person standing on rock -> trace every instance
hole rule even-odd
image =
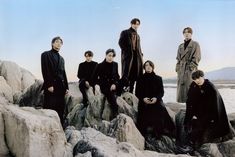
[[[121,32],[119,41],[119,45],[121,49],[121,53],[122,73],[122,82],[123,86],[128,86],[129,84],[129,92],[133,93],[134,85],[138,77],[143,74],[143,68],[142,70],[143,62],[143,55],[141,50],[140,39],[139,34],[138,36],[137,30],[140,24],[140,20],[137,18],[135,18],[131,20],[131,27],[128,29]]]
[[[86,51],[84,54],[85,58],[86,58],[85,62],[80,63],[78,69],[77,76],[79,80],[79,88],[83,96],[83,102],[84,106],[87,106],[88,99],[86,93],[86,88],[87,90],[90,86],[90,83],[92,75],[96,66],[99,63],[92,61],[93,56],[93,52],[91,51]]]
[[[42,89],[44,90],[44,108],[46,109],[50,109],[54,110],[58,113],[62,126],[64,122],[64,120],[63,115],[64,117],[65,103],[65,99],[64,101],[65,96],[68,92],[68,84],[65,70],[64,61],[63,57],[58,53],[60,49],[63,44],[63,40],[59,37],[54,37],[51,42],[52,48],[51,50],[43,52],[41,55],[41,69],[44,82],[43,85]]]
[[[149,127],[153,128],[153,132],[152,133],[155,137],[159,137],[164,134],[167,135],[174,135],[175,127],[175,126],[165,107],[163,103],[162,96],[163,98],[164,92],[162,78],[154,73],[154,66],[153,62],[148,60],[144,63],[143,67],[145,71],[143,75],[138,78],[136,86],[136,96],[138,97],[139,101],[138,109],[137,126],[143,136],[146,137],[148,128]]]
[[[106,56],[103,62],[99,63],[96,67],[96,68],[92,77],[91,85],[94,87],[97,83],[100,87],[101,91],[106,97],[108,101],[111,106],[113,114],[113,118],[114,117],[118,114],[118,106],[116,100],[116,93],[118,89],[119,79],[120,77],[118,73],[118,63],[113,61],[113,60],[116,55],[115,50],[113,49],[108,49],[106,52]]]
[[[183,43],[179,45],[176,60],[177,58],[176,71],[178,76],[177,85],[177,102],[184,103],[185,103],[187,99],[187,95],[189,87],[192,81],[191,76],[192,72],[196,71],[200,60],[201,58],[201,51],[198,42],[192,40],[192,34],[193,32],[191,28],[189,27],[187,27],[183,29],[183,33],[185,40],[184,38],[184,43]]]
[[[214,139],[225,136],[225,135],[229,134],[230,130],[229,124],[224,104],[223,100],[219,92],[216,88],[208,79],[204,79],[204,74],[202,70],[198,70],[194,72],[193,71],[192,76],[193,82],[191,83],[186,104],[186,113],[184,121],[184,126],[186,131],[192,129],[190,138],[192,142],[194,147],[196,148],[200,147],[203,143],[213,142]]]

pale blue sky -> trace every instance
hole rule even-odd
[[[94,60],[100,62],[103,60],[105,51],[109,48],[114,48],[117,53],[116,61],[120,63],[120,49],[118,45],[119,36],[121,31],[130,27],[130,20],[136,16],[142,21],[138,31],[141,37],[142,50],[144,54],[144,60],[151,59],[156,65],[156,72],[164,78],[171,77],[176,75],[175,70],[176,56],[178,45],[183,42],[182,28],[189,26],[194,29],[193,39],[200,43],[202,54],[202,59],[198,68],[208,71],[230,66],[235,66],[235,0],[141,0],[39,0],[0,0],[0,60],[8,60],[13,61],[32,72],[37,78],[41,79],[40,56],[42,52],[51,49],[50,43],[52,38],[59,35],[63,38],[64,44],[60,53],[64,57],[67,74],[70,82],[76,80],[77,67],[80,62],[84,61],[83,53],[87,50],[91,50],[95,53]]]

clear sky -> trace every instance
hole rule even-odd
[[[100,62],[104,59],[105,51],[109,48],[114,48],[118,54],[115,59],[120,65],[120,49],[118,45],[119,36],[121,31],[130,27],[130,20],[136,16],[142,21],[138,32],[140,33],[142,49],[144,56],[144,60],[152,60],[156,65],[156,72],[164,78],[176,76],[175,69],[177,48],[179,44],[183,42],[182,29],[188,26],[193,27],[193,40],[198,41],[201,47],[202,57],[199,68],[205,71],[209,71],[227,67],[235,66],[235,0],[36,0],[0,0],[0,60],[7,60],[15,62],[26,69],[32,72],[37,78],[41,79],[40,55],[44,51],[51,49],[51,39],[55,36],[61,36],[64,41],[64,45],[59,53],[65,58],[65,65],[69,81],[75,81],[77,72],[78,64],[85,60],[83,55],[86,50],[91,50],[95,53],[94,60]]]

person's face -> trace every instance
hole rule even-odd
[[[113,62],[114,57],[114,53],[113,52],[109,52],[106,56],[106,62],[110,63]]]
[[[200,77],[198,78],[194,80],[193,80],[198,86],[202,86],[204,83],[204,77]]]
[[[145,69],[144,67],[146,73],[150,73],[154,71],[153,70],[152,66],[149,66],[151,65],[147,62],[145,65]]]
[[[186,29],[183,34],[186,41],[187,40],[188,40],[192,38],[192,34],[190,33],[189,33],[188,29]]]
[[[55,43],[52,43],[52,45],[53,49],[57,50],[58,52],[63,44],[61,40],[59,39],[58,39],[53,42]]]
[[[91,62],[93,57],[94,56],[91,56],[87,54],[85,56],[87,62]]]
[[[140,25],[140,24],[137,20],[135,24],[131,24],[131,26],[134,30],[138,31],[137,30]]]

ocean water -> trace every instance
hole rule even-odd
[[[233,85],[227,85],[226,83],[223,87],[218,89],[223,99],[225,105],[226,111],[228,114],[231,113],[235,113],[235,89],[230,87],[235,86]],[[176,102],[176,85],[174,84],[164,84],[164,91],[165,91],[164,95],[163,100],[165,103],[170,102]]]

